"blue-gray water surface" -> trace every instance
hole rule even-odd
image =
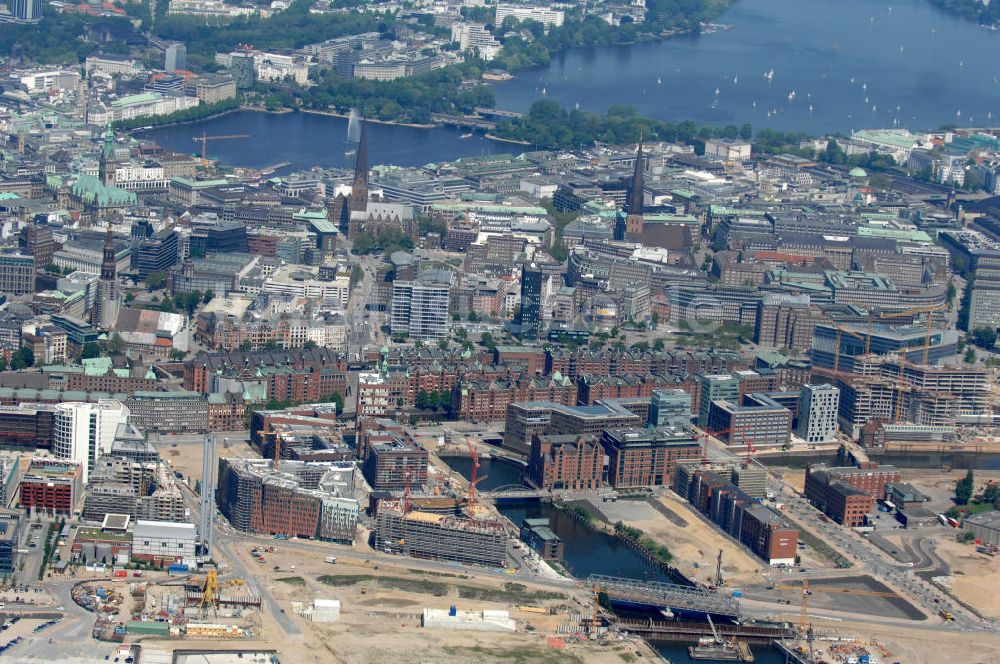
[[[638,45],[576,49],[557,54],[548,66],[519,72],[516,80],[497,85],[497,106],[523,111],[544,94],[568,107],[603,113],[612,104],[631,104],[639,113],[667,121],[691,120],[715,125],[751,123],[754,127],[819,133],[901,125],[926,130],[948,123],[966,126],[989,126],[995,113],[1000,121],[1000,92],[998,64],[1000,34],[939,10],[924,0],[840,0],[738,0],[718,21],[733,27],[729,30]]]

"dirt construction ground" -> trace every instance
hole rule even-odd
[[[275,541],[276,552],[264,553],[265,563],[256,562],[249,556],[250,543],[235,545],[240,556],[275,597],[279,606],[302,631],[301,635],[287,636],[265,612],[260,625],[261,641],[239,641],[239,647],[277,647],[281,661],[356,664],[438,663],[477,664],[507,663],[522,664],[584,664],[631,659],[639,649],[645,659],[653,655],[644,643],[624,641],[603,646],[572,635],[557,635],[557,629],[573,615],[591,610],[586,593],[575,597],[549,589],[523,588],[509,595],[508,578],[489,573],[473,578],[456,569],[454,573],[422,571],[403,559],[397,564],[339,561],[335,564],[325,563],[319,555],[292,550]],[[463,611],[490,609],[508,610],[519,626],[516,633],[442,630],[421,628],[421,611],[427,607],[447,610],[452,605]],[[308,606],[317,598],[341,600],[340,620],[330,623],[314,623],[295,612]],[[525,607],[557,607],[556,615],[521,610]],[[215,642],[212,647],[235,646],[236,642]],[[158,647],[178,647],[177,643],[159,642]],[[196,647],[194,642],[183,641],[184,648]]]
[[[723,575],[728,586],[760,583],[763,563],[707,522],[686,503],[667,491],[663,496],[653,499],[653,505],[642,501],[619,500],[613,503],[596,502],[592,503],[612,524],[621,519],[627,525],[638,528],[668,548],[681,572],[691,579],[711,583],[714,578],[718,553],[723,550]],[[663,511],[673,514],[673,518],[669,518]],[[657,504],[663,509],[658,511]]]

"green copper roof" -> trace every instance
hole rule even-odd
[[[135,193],[117,187],[104,185],[98,178],[87,174],[81,174],[78,178],[72,189],[73,194],[87,203],[92,203],[101,207],[135,205],[137,201]]]

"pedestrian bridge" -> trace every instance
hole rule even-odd
[[[520,484],[508,484],[488,490],[481,490],[476,493],[480,496],[494,499],[501,498],[539,498],[553,495],[548,489],[537,489]]]

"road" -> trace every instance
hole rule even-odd
[[[997,632],[997,625],[983,620],[971,612],[961,607],[949,596],[915,573],[916,568],[895,561],[853,530],[845,528],[831,521],[825,521],[820,518],[820,512],[786,485],[771,480],[771,489],[780,495],[786,506],[784,513],[801,528],[813,534],[852,561],[859,570],[884,583],[930,616],[935,616],[940,608],[947,607],[955,618],[953,624],[945,626],[951,629],[986,629]]]

